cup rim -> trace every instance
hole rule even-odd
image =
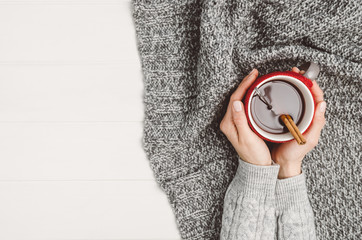
[[[267,74],[257,79],[252,85],[249,89],[245,99],[246,106],[245,110],[249,125],[259,137],[271,142],[277,142],[277,143],[290,141],[294,139],[293,135],[289,132],[281,134],[275,134],[267,132],[262,129],[256,124],[252,118],[250,113],[251,107],[250,101],[255,92],[255,88],[261,86],[261,85],[273,80],[278,79],[284,80],[291,83],[300,90],[303,96],[306,105],[304,114],[302,119],[298,126],[302,134],[308,130],[311,124],[314,117],[315,109],[315,101],[314,97],[311,92],[311,88],[313,84],[310,79],[307,78],[300,74],[290,71],[286,71],[284,72],[275,72]]]

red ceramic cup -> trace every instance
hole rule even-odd
[[[319,66],[314,63],[310,63],[306,66],[305,64],[299,68],[302,70],[307,69],[304,75],[290,71],[280,72],[273,72],[262,76],[255,80],[248,90],[243,101],[244,103],[246,116],[247,116],[248,123],[252,130],[260,137],[265,140],[278,143],[287,142],[293,140],[294,138],[290,132],[282,133],[271,133],[264,130],[257,125],[250,114],[251,110],[251,105],[250,103],[252,98],[255,94],[255,87],[259,88],[261,86],[265,83],[274,80],[282,80],[290,83],[296,87],[300,92],[304,99],[304,113],[302,117],[297,126],[302,134],[307,131],[311,124],[314,117],[315,107],[315,101],[314,97],[311,92],[311,88],[313,84],[311,80],[315,80],[319,73]]]

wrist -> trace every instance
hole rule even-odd
[[[302,173],[301,164],[303,163],[299,162],[288,162],[282,163],[278,162],[278,163],[280,166],[280,167],[278,175],[278,179],[283,179],[293,177],[301,174]]]

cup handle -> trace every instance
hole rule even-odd
[[[313,62],[309,62],[311,63],[306,63],[297,68],[301,69],[299,70],[303,70],[306,72],[302,75],[311,80],[316,80],[316,79],[318,76],[320,71],[320,67],[315,63]]]

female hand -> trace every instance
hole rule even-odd
[[[231,96],[226,113],[220,124],[220,130],[224,133],[235,149],[240,157],[240,158],[249,163],[257,165],[271,165],[272,162],[270,152],[265,142],[254,133],[250,128],[247,121],[244,109],[244,105],[241,101],[246,91],[256,79],[258,75],[258,71],[254,68],[249,75],[244,78],[236,90]]]
[[[313,85],[311,89],[313,95],[316,101],[316,105],[315,114],[314,118],[310,127],[303,135],[306,140],[306,145],[298,145],[295,140],[288,142],[280,144],[275,145],[272,150],[272,159],[280,165],[279,178],[286,178],[298,175],[301,173],[301,167],[302,161],[305,155],[315,147],[318,143],[321,131],[325,124],[325,119],[324,115],[326,107],[326,103],[323,99],[323,92],[318,85],[314,79],[313,81]],[[303,74],[298,68],[294,67],[292,71]]]

